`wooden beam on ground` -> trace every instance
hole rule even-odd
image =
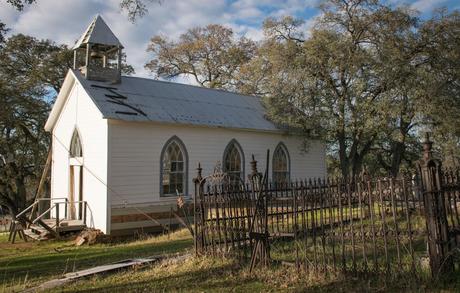
[[[53,288],[59,287],[76,280],[94,275],[104,273],[114,272],[122,269],[126,269],[160,261],[168,257],[168,255],[161,255],[147,258],[129,259],[105,265],[98,266],[91,268],[70,273],[65,274],[62,278],[55,279],[45,282],[39,286],[32,288],[27,289],[22,292],[40,292],[45,290],[49,290]],[[181,257],[186,257],[186,255],[182,255]]]

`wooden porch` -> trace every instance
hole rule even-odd
[[[66,233],[79,232],[83,230],[87,227],[87,216],[89,209],[86,201],[79,201],[71,202],[66,198],[55,198],[53,199],[39,199],[20,213],[12,223],[10,229],[9,239],[13,244],[18,236],[25,241],[31,239],[40,241],[54,238],[59,238]],[[48,201],[49,207],[43,212],[39,212],[40,203]]]

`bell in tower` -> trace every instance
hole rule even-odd
[[[116,83],[121,82],[121,59],[123,46],[104,21],[100,15],[97,15],[83,34],[73,48],[74,54],[74,70],[78,70],[89,80],[102,81]]]

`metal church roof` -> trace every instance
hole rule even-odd
[[[87,80],[77,71],[73,71],[74,75],[93,100],[105,118],[128,121],[146,121],[165,123],[172,123],[214,127],[232,128],[265,131],[282,131],[266,118],[265,111],[260,98],[223,91],[182,84],[135,77],[122,77],[121,83],[115,84]]]
[[[112,46],[118,46],[123,47],[121,43],[108,26],[99,14],[93,20],[80,38],[74,46],[73,49],[79,48],[83,45],[89,43],[94,44],[98,44]]]

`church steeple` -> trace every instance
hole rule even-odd
[[[121,81],[121,59],[123,46],[99,14],[97,15],[77,42],[73,48],[74,54],[74,70],[80,70],[87,80],[93,80],[111,82],[117,83]]]

